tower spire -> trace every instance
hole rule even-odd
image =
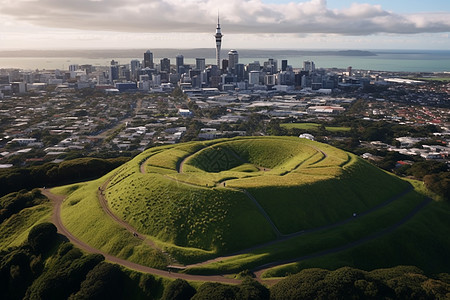
[[[219,69],[220,69],[220,58],[221,42],[222,36],[223,36],[221,32],[220,24],[219,11],[218,13],[217,24],[215,36],[216,42],[216,63]]]

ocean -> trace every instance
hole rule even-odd
[[[247,50],[239,51],[239,63],[246,64],[255,61],[262,63],[270,58],[277,59],[280,68],[282,59],[288,59],[288,64],[296,68],[301,68],[304,60],[314,61],[316,68],[346,68],[350,66],[355,70],[367,70],[401,72],[450,72],[450,51],[426,50],[368,50],[375,55],[337,55],[332,51],[322,52],[318,50],[318,54],[310,50],[297,52],[290,50],[267,50],[267,56],[264,56],[264,50]],[[58,51],[54,57],[47,55],[39,55],[44,52],[40,52],[35,56],[17,56],[0,53],[0,68],[18,68],[26,70],[51,70],[56,69],[67,70],[70,64],[90,64],[96,66],[108,66],[113,59],[122,64],[129,64],[132,59],[143,60],[143,51],[140,58],[135,49],[127,55],[126,51],[121,51],[116,55],[114,51],[105,52],[105,55],[75,55],[71,54]],[[196,50],[186,50],[180,49],[175,52],[185,55],[184,64],[195,64],[195,57],[205,57],[207,65],[215,63],[214,48],[205,54],[205,49],[199,50],[196,56]],[[158,63],[162,57],[168,57],[173,65],[176,61],[173,49],[166,53],[160,49],[154,51],[154,62]],[[222,58],[226,58],[227,51],[222,51]]]

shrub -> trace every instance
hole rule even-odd
[[[200,286],[197,292],[191,300],[219,300],[217,299],[226,300],[232,300],[237,299],[236,296],[240,289],[236,286],[225,285],[223,284],[211,282],[207,282]]]
[[[239,285],[239,290],[236,295],[236,299],[249,300],[269,300],[270,298],[270,292],[267,288],[257,281],[248,277]]]
[[[164,291],[164,293],[162,299],[167,300],[187,300],[192,298],[196,292],[194,288],[186,281],[182,279],[175,279],[177,280],[171,282]]]
[[[28,237],[28,243],[32,248],[35,252],[44,253],[50,249],[54,242],[57,235],[57,229],[55,225],[51,223],[47,222],[46,223],[42,223],[35,226],[30,230]]]
[[[75,294],[70,296],[69,299],[123,299],[122,290],[123,277],[124,275],[117,265],[102,262],[92,269],[87,275],[85,280],[81,283],[80,290]]]

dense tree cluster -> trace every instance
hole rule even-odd
[[[34,206],[49,201],[46,197],[42,195],[38,189],[34,189],[31,191],[22,190],[18,192],[11,193],[0,198],[0,223],[1,223],[8,218],[14,214],[19,212],[25,208]]]
[[[119,266],[104,262],[104,257],[99,254],[84,254],[70,243],[62,241],[56,234],[56,227],[50,223],[42,223],[32,228],[29,234],[27,242],[21,246],[13,248],[0,252],[0,299],[127,299],[126,295],[132,290],[136,291],[140,298],[151,299],[150,294],[157,294],[154,290],[159,289],[158,284],[146,284],[146,290],[139,284],[132,282]],[[153,276],[146,274],[147,282],[149,275],[155,283]]]
[[[424,177],[424,182],[428,189],[443,197],[445,200],[450,201],[450,172],[441,172],[436,174],[426,175]]]
[[[277,300],[302,299],[448,299],[450,296],[450,282],[442,276],[442,280],[430,278],[424,275],[422,271],[415,267],[410,267],[401,266],[389,269],[380,269],[368,272],[348,267],[341,268],[335,271],[331,271],[320,269],[306,269],[279,282],[271,288],[271,299]]]
[[[26,189],[30,189],[38,187],[60,185],[99,177],[116,168],[128,160],[129,158],[120,157],[110,159],[88,158],[81,158],[62,162],[58,164],[52,163],[48,163],[40,166],[36,166],[25,168],[17,168],[0,170],[0,195],[4,195],[11,192]]]

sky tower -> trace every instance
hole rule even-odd
[[[221,32],[219,17],[219,13],[218,15],[218,21],[215,35],[216,43],[216,60],[217,66],[220,70],[220,60],[221,42],[222,36],[223,36]]]

